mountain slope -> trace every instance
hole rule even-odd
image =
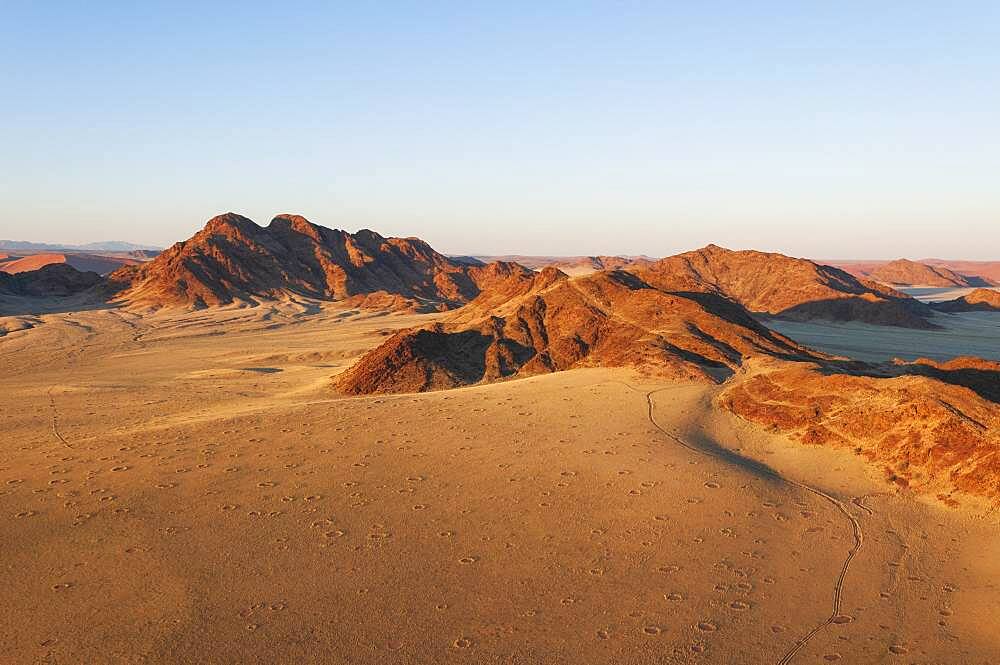
[[[928,307],[904,294],[871,281],[857,278],[840,269],[778,254],[750,250],[736,251],[710,245],[701,249],[665,258],[633,271],[646,282],[664,290],[714,293],[734,300],[754,313],[797,320],[822,319],[838,321],[852,321],[917,328],[934,328],[929,319],[932,313]]]
[[[279,215],[265,228],[240,215],[229,213],[211,219],[203,229],[189,240],[176,244],[148,263],[119,270],[109,276],[119,289],[116,300],[153,307],[172,306],[202,307],[234,303],[253,304],[261,300],[300,296],[393,308],[447,309],[467,302],[479,294],[481,283],[490,281],[495,272],[487,266],[468,266],[441,255],[424,242],[414,238],[386,238],[366,229],[353,234],[316,225],[297,215]]]
[[[818,359],[817,355],[762,326],[739,305],[712,293],[669,293],[653,287],[628,272],[612,271],[572,278],[551,267],[530,277],[514,276],[498,287],[487,290],[467,306],[435,326],[397,333],[336,379],[337,389],[348,394],[425,391],[589,366],[631,367],[660,376],[716,382],[732,375],[747,357],[760,354],[781,358]]]

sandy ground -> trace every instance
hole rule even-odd
[[[936,314],[932,320],[942,328],[938,330],[918,330],[888,326],[880,326],[854,322],[845,323],[823,322],[800,322],[773,320],[767,323],[770,327],[808,346],[824,351],[865,361],[882,361],[897,358],[914,360],[921,357],[944,361],[958,356],[969,355],[1000,361],[1000,312],[969,312],[953,314]]]
[[[35,316],[29,329],[7,319],[0,343],[0,419],[4,434],[0,462],[0,662],[22,663],[1000,663],[1000,535],[996,518],[968,506],[954,511],[892,491],[848,453],[794,445],[712,409],[713,387],[651,382],[624,371],[580,370],[519,381],[430,394],[346,399],[329,392],[329,378],[394,329],[429,317],[368,315],[305,304],[144,319],[112,310]]]

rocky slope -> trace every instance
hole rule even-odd
[[[991,289],[978,288],[958,298],[933,304],[933,308],[947,313],[978,311],[995,311],[1000,312],[1000,291]]]
[[[811,360],[820,357],[763,326],[739,305],[713,293],[671,293],[655,288],[628,272],[612,271],[572,278],[551,267],[529,277],[517,274],[480,295],[476,300],[435,326],[397,333],[336,379],[337,389],[348,394],[425,391],[589,366],[631,367],[660,376],[717,382],[731,375],[749,357],[757,355]]]
[[[278,215],[265,228],[240,215],[230,213],[212,218],[200,232],[188,240],[174,245],[146,264],[119,269],[110,276],[118,301],[152,307],[176,306],[203,307],[234,303],[249,304],[296,295],[327,300],[339,300],[362,306],[428,310],[452,308],[472,300],[495,275],[495,267],[466,265],[439,254],[423,241],[413,238],[386,238],[366,229],[353,234],[316,225],[297,215]],[[525,269],[507,265],[500,270],[529,272]]]
[[[778,254],[753,251],[734,251],[712,245],[701,249],[665,258],[633,271],[646,282],[665,291],[715,293],[738,302],[753,313],[797,320],[820,319],[838,321],[851,321],[916,328],[934,328],[929,319],[932,312],[927,306],[893,289],[871,281],[855,277],[840,269]]]
[[[806,444],[842,447],[857,453],[879,468],[889,481],[952,503],[957,492],[1000,502],[1000,417],[1000,364],[974,359],[958,359],[945,364],[926,361],[880,369],[885,375],[831,371],[831,367],[804,363],[775,363],[759,368],[724,391],[718,399],[719,404],[742,418],[785,433]]]
[[[902,286],[913,285],[943,287],[967,287],[973,285],[969,279],[943,266],[934,266],[905,259],[898,259],[876,267],[870,274],[868,278],[882,283]]]

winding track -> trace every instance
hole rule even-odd
[[[55,404],[55,400],[52,392],[54,387],[50,387],[48,391],[49,401],[52,414],[52,431],[56,438],[65,446],[70,449],[74,447],[63,437],[58,428],[58,411]]]
[[[816,625],[803,636],[777,661],[775,665],[788,665],[805,645],[820,632],[828,626],[845,620],[841,613],[843,590],[851,564],[863,545],[864,537],[860,522],[848,509],[844,502],[825,492],[809,485],[787,478],[769,469],[761,469],[761,472],[777,480],[799,488],[820,497],[834,506],[848,519],[852,527],[854,543],[845,560],[835,584],[831,612],[826,620]],[[662,388],[645,393],[648,408],[647,415],[650,422],[657,430],[679,445],[693,452],[725,461],[723,457],[711,451],[699,447],[670,432],[656,422],[653,395],[670,389]],[[873,512],[861,503],[861,497],[852,502],[870,514]],[[643,392],[631,387],[638,392]]]

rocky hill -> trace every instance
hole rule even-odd
[[[883,283],[903,286],[912,285],[943,287],[968,287],[974,285],[969,279],[943,266],[934,266],[905,259],[899,259],[876,267],[869,275],[870,279]]]
[[[496,267],[463,264],[439,253],[417,238],[387,238],[366,229],[353,234],[316,225],[297,215],[278,215],[265,228],[233,212],[212,218],[192,239],[175,244],[148,263],[121,269],[111,274],[117,301],[151,307],[187,306],[196,308],[234,303],[251,305],[263,300],[297,296],[341,301],[364,306],[432,310],[454,308],[474,298],[495,275]],[[530,272],[523,268],[507,265],[500,270]]]
[[[798,320],[822,319],[836,321],[851,321],[916,328],[933,328],[930,308],[910,297],[886,286],[854,276],[840,269],[807,260],[751,250],[735,251],[711,245],[701,249],[665,258],[632,271],[646,282],[665,291],[714,293],[734,300],[755,314]]]
[[[434,326],[398,332],[336,379],[337,389],[348,394],[425,391],[589,366],[630,367],[659,376],[716,382],[732,375],[747,357],[761,354],[781,358],[814,359],[820,356],[766,328],[739,305],[714,293],[670,293],[654,287],[628,272],[611,271],[573,278],[551,267],[531,276],[516,275],[485,291],[467,306]]]

